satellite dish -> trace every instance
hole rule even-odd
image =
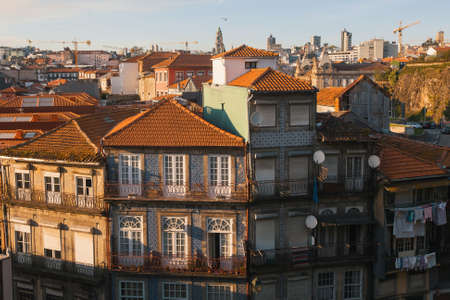
[[[260,126],[262,122],[263,119],[261,113],[259,112],[253,112],[250,117],[250,121],[253,126]]]
[[[371,155],[368,159],[368,163],[370,167],[374,169],[378,167],[379,167],[380,163],[380,158],[376,155]]]
[[[315,151],[317,152],[314,152],[313,157],[313,161],[317,164],[322,164],[325,160],[325,155],[323,151],[319,150]]]
[[[309,229],[313,229],[317,226],[318,222],[316,217],[312,215],[309,215],[305,220],[305,226]]]

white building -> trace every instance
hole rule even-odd
[[[339,62],[337,61],[351,63],[356,63],[358,59],[358,50],[359,49],[355,48],[348,51],[337,51],[328,53],[328,55],[329,59],[333,62]]]
[[[136,56],[121,62],[119,65],[119,77],[111,77],[111,90],[112,94],[129,95],[138,94],[139,83],[138,79],[139,75],[139,70],[138,61],[142,56]]]
[[[259,68],[265,68],[269,67],[273,69],[277,69],[277,62],[278,54],[273,52],[254,48],[244,45],[212,57],[213,78],[211,83],[218,85],[224,85],[252,69]]]
[[[373,39],[368,41],[362,42],[358,47],[358,59],[376,60],[380,60],[386,57],[397,57],[398,47],[396,43],[391,43],[382,39]]]

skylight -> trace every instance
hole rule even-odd
[[[37,133],[35,132],[28,132],[24,134],[24,138],[34,138],[32,137],[36,136]]]
[[[0,139],[14,139],[16,135],[16,133],[0,133]]]
[[[44,97],[46,98],[40,97],[39,100],[39,105],[40,107],[45,106],[53,106],[54,104],[54,98],[52,97]]]

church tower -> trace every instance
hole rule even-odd
[[[215,54],[216,54],[220,53],[225,52],[225,47],[223,41],[223,37],[222,32],[220,27],[219,26],[216,36],[215,49]]]

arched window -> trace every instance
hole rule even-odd
[[[231,219],[213,218],[209,218],[208,221],[207,229],[209,233],[222,233],[222,232],[226,233],[230,233],[232,229],[231,224]]]
[[[164,256],[183,257],[186,255],[186,217],[162,217],[162,233],[163,237],[162,244],[163,252]]]
[[[232,219],[212,218],[208,218],[207,222],[208,242],[208,251],[210,259],[218,259],[223,257],[227,257],[231,255],[232,228]]]
[[[119,252],[121,255],[140,256],[143,254],[142,231],[142,216],[120,216],[119,219],[119,235],[120,233],[119,242]]]
[[[329,209],[324,209],[320,214],[320,215],[325,216],[329,216],[334,214],[333,210]]]

